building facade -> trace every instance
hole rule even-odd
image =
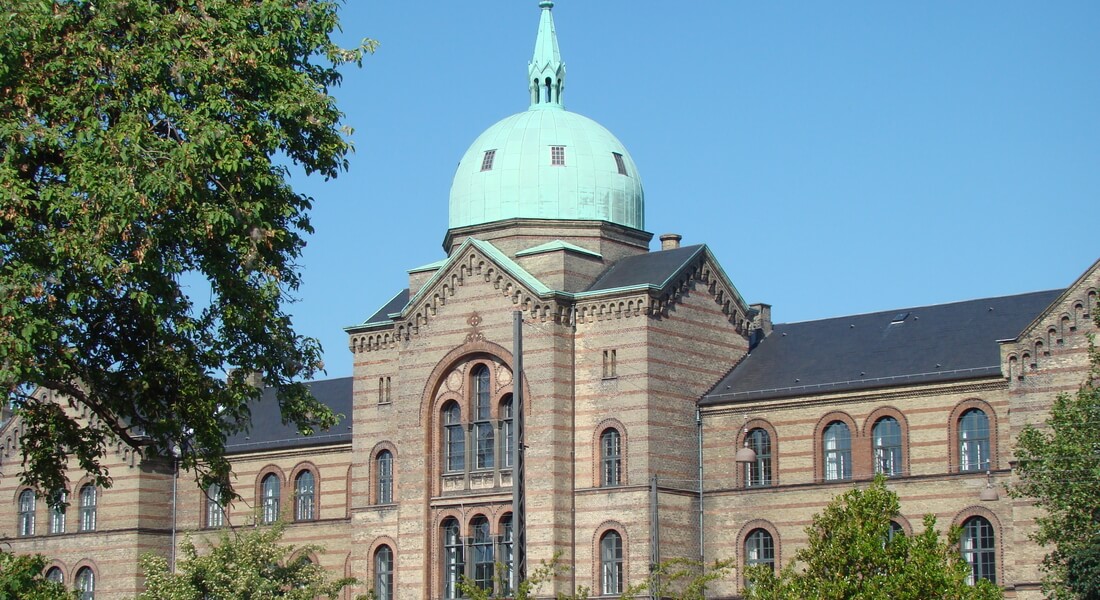
[[[527,564],[556,559],[567,569],[539,591],[547,596],[587,588],[593,596],[613,597],[648,576],[652,564],[677,558],[736,561],[738,572],[710,589],[716,599],[739,596],[744,565],[787,562],[806,541],[805,526],[834,496],[883,472],[902,501],[898,529],[911,533],[930,512],[942,527],[963,527],[963,550],[976,576],[992,579],[1011,597],[1038,597],[1042,550],[1027,540],[1036,513],[1029,502],[1009,499],[999,486],[1012,478],[1012,444],[1024,424],[1041,422],[1056,393],[1075,390],[1087,372],[1087,351],[1100,284],[1100,262],[1065,289],[790,324],[772,324],[769,304],[747,304],[706,245],[682,245],[680,235],[661,235],[659,250],[650,251],[640,175],[627,149],[602,125],[564,109],[565,73],[548,0],[542,2],[535,51],[528,70],[530,107],[489,127],[462,157],[451,189],[445,260],[409,270],[409,284],[363,322],[347,329],[354,376],[313,383],[314,395],[348,418],[335,429],[304,439],[280,423],[273,397],[265,394],[251,431],[228,440],[240,501],[224,508],[182,474],[174,492],[172,464],[116,448],[108,460],[115,486],[105,491],[74,478],[68,511],[58,514],[19,482],[18,418],[0,429],[0,495],[9,504],[0,514],[0,542],[17,552],[39,552],[50,558],[49,573],[97,598],[130,598],[142,589],[137,558],[146,551],[170,555],[176,530],[202,538],[228,527],[283,518],[289,544],[321,544],[326,551],[308,557],[333,573],[361,579],[348,596],[374,589],[381,599],[455,598],[460,576],[507,594],[515,551],[512,507],[516,398],[524,402]],[[522,317],[524,370],[514,371],[513,319]]]

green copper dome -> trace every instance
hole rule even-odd
[[[589,118],[564,110],[562,103],[566,68],[560,57],[551,12],[553,3],[544,0],[534,56],[529,66],[528,86],[532,104],[527,111],[510,116],[493,125],[478,137],[462,157],[453,181],[450,196],[449,228],[456,228],[515,218],[586,220],[603,220],[637,229],[644,229],[644,194],[635,164],[621,142],[605,128]]]

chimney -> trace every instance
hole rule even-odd
[[[749,306],[755,313],[753,320],[752,327],[761,331],[764,337],[771,334],[773,326],[771,318],[771,305],[764,303],[756,303]]]
[[[670,250],[679,248],[682,237],[680,234],[670,233],[662,234],[659,238],[661,242],[661,250]]]

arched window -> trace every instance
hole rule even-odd
[[[80,524],[79,530],[82,532],[95,531],[97,524],[97,490],[94,484],[87,484],[82,487],[79,493],[79,502]],[[90,568],[88,572],[91,577]]]
[[[25,489],[19,494],[18,503],[18,536],[33,536],[35,532],[36,497],[34,492],[29,489]]]
[[[847,425],[840,421],[834,421],[825,428],[823,438],[824,480],[842,480],[851,479],[851,444],[850,431]]]
[[[513,575],[514,569],[513,530],[513,521],[511,513],[507,513],[500,519],[501,537],[501,560],[504,570],[502,578],[502,596],[510,596],[514,587]]]
[[[374,591],[376,600],[392,600],[393,596],[393,554],[390,546],[382,545],[377,550],[374,557]]]
[[[483,516],[477,516],[470,522],[473,535],[472,545],[473,557],[473,580],[475,585],[482,589],[491,591],[493,587],[494,569],[493,543],[490,534],[489,521]]]
[[[881,473],[887,476],[902,475],[902,451],[901,428],[899,423],[895,418],[887,416],[877,420],[872,429],[875,462],[874,467],[876,473]]]
[[[57,505],[50,508],[49,534],[61,534],[65,533],[66,527],[66,512],[67,492],[62,491],[59,496]]]
[[[964,412],[958,423],[959,457],[959,468],[960,472],[977,471],[987,471],[990,467],[990,437],[988,416],[981,409],[973,408]]]
[[[279,477],[276,474],[272,473],[267,475],[262,479],[261,488],[261,522],[265,524],[269,524],[278,520],[280,511],[280,495],[281,497]]]
[[[962,536],[960,540],[961,551],[964,557],[971,567],[971,574],[968,580],[972,585],[979,579],[986,579],[996,584],[995,537],[993,527],[987,519],[979,516],[968,518],[962,525]]]
[[[775,554],[774,541],[771,535],[767,530],[758,528],[751,531],[745,538],[745,566],[746,568],[758,565],[767,565],[774,570]]]
[[[76,573],[76,589],[78,593],[79,600],[94,600],[95,584],[95,573],[88,567],[83,567]]]
[[[453,518],[448,518],[442,524],[443,554],[443,597],[449,599],[455,599],[459,597],[458,585],[464,569],[462,541],[460,535],[459,522]]]
[[[501,402],[500,409],[503,450],[502,448],[503,463],[502,467],[511,468],[513,464],[514,433],[513,418],[513,402],[511,394],[507,394]]]
[[[475,368],[472,378],[473,382],[475,419],[474,425],[475,447],[475,469],[492,469],[494,465],[494,432],[491,420],[492,416],[490,398],[490,380],[489,371],[483,364]]]
[[[389,504],[393,502],[393,454],[388,450],[383,450],[378,453],[376,460],[377,486],[376,493],[377,504]]]
[[[887,542],[891,542],[897,537],[905,535],[905,531],[903,527],[896,521],[892,520],[889,522],[889,526],[887,534]]]
[[[443,418],[445,439],[444,446],[445,457],[444,464],[448,472],[463,472],[465,463],[465,438],[461,418],[461,410],[456,402],[451,402],[443,409]]]
[[[608,428],[600,435],[601,463],[602,471],[601,486],[616,486],[621,484],[622,480],[621,463],[622,463],[621,438],[619,431],[613,428]]]
[[[748,432],[746,439],[749,447],[753,449],[756,455],[756,461],[744,465],[745,487],[753,487],[770,486],[772,482],[772,464],[771,441],[768,432],[761,428],[755,428]]]
[[[621,534],[613,530],[605,533],[600,540],[600,587],[602,595],[617,595],[623,592],[623,547]]]
[[[304,470],[296,477],[295,484],[295,521],[306,521],[315,519],[315,478],[313,473],[308,470]]]
[[[54,566],[49,568],[46,572],[45,577],[47,580],[58,584],[64,584],[64,574],[62,570],[58,567]]]
[[[210,528],[218,528],[224,526],[224,509],[221,502],[221,487],[217,484],[211,484],[206,491],[206,526]]]

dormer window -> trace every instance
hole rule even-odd
[[[617,167],[618,173],[621,175],[628,175],[627,169],[622,154],[613,152],[613,156]]]
[[[551,146],[551,166],[565,166],[565,146]]]
[[[492,170],[494,160],[495,156],[495,149],[485,150],[481,167],[481,171],[488,171]]]

